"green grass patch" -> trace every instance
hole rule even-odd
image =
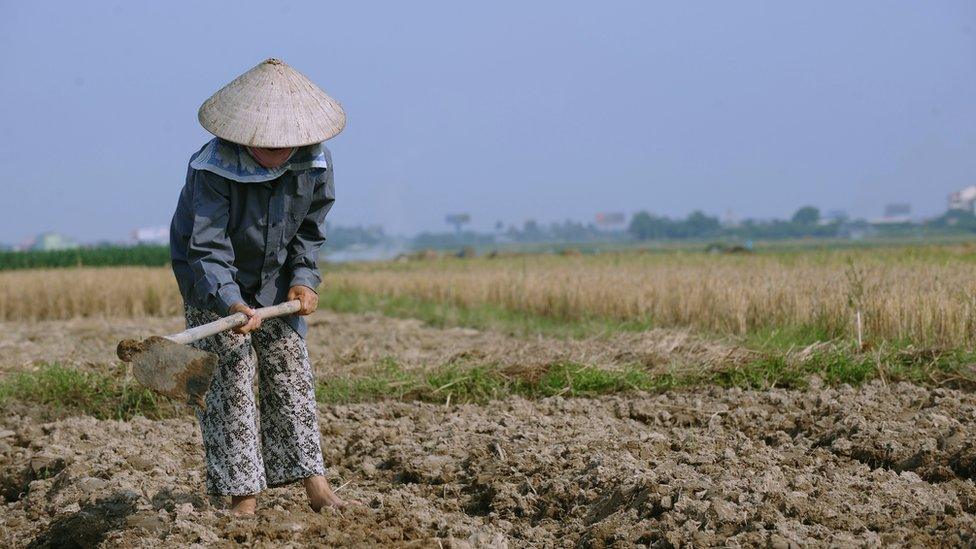
[[[883,369],[876,368],[874,357],[849,355],[843,352],[830,351],[814,354],[804,360],[791,360],[785,355],[772,355],[760,358],[743,366],[720,371],[710,375],[706,375],[704,380],[721,386],[760,389],[776,387],[797,389],[806,387],[810,377],[816,375],[830,385],[850,384],[855,386],[878,377],[888,378],[882,375]],[[903,375],[892,375],[892,380],[907,380]]]
[[[59,417],[71,415],[89,415],[101,419],[129,419],[136,415],[157,419],[179,414],[176,405],[144,388],[134,380],[123,376],[97,372],[83,371],[51,363],[35,371],[15,373],[0,380],[0,407],[6,408],[14,403],[39,405],[47,417]]]
[[[514,375],[495,365],[475,365],[451,363],[426,371],[401,369],[393,360],[387,359],[372,372],[354,377],[337,377],[319,380],[316,393],[317,401],[328,404],[349,403],[382,399],[415,400],[430,402],[480,403],[515,395],[531,398],[537,398],[558,395],[569,397],[585,397],[631,390],[654,390],[673,385],[670,379],[650,373],[637,367],[630,367],[617,370],[605,370],[574,363],[558,363]]]
[[[606,370],[574,363],[561,363],[549,367],[548,371],[535,383],[528,387],[528,392],[535,396],[569,395],[574,396],[593,396],[630,390],[653,390],[661,386],[659,377],[636,367],[630,367],[619,370]]]
[[[812,375],[818,376],[829,385],[847,384],[856,386],[877,378],[889,382],[908,381],[916,384],[976,388],[976,354],[970,352],[908,349],[855,353],[843,349],[829,348],[809,354],[801,359],[787,353],[768,353],[748,363],[715,369],[692,365],[673,365],[669,368],[649,370],[636,365],[607,370],[573,362],[557,363],[518,370],[493,364],[448,363],[426,370],[402,368],[393,358],[384,359],[363,375],[319,378],[315,398],[324,405],[386,400],[465,403],[481,403],[517,395],[530,399],[554,396],[588,397],[632,391],[658,392],[675,389],[687,390],[710,385],[751,389],[784,388],[801,389],[807,386]],[[0,380],[0,408],[27,407],[26,411],[49,419],[71,415],[89,415],[101,419],[127,419],[139,415],[155,419],[188,414],[188,407],[155,395],[122,374],[78,370],[52,364],[33,371],[14,374]]]
[[[766,352],[787,352],[801,348],[821,342],[834,340],[845,334],[834,333],[818,326],[804,326],[800,325],[758,329],[749,333],[742,338],[742,345],[751,349]]]
[[[414,400],[433,402],[484,402],[513,395],[534,398],[553,396],[588,397],[630,391],[656,392],[710,385],[756,389],[780,388],[801,389],[807,386],[812,376],[817,376],[829,385],[847,384],[856,386],[875,379],[891,382],[907,381],[923,385],[945,385],[969,388],[976,387],[975,354],[966,352],[894,350],[884,353],[854,353],[841,349],[827,349],[799,359],[783,353],[765,355],[745,364],[719,369],[675,365],[670,369],[650,371],[635,365],[611,370],[574,363],[557,363],[514,374],[494,365],[447,364],[426,372],[403,370],[390,358],[374,371],[355,377],[342,377],[320,380],[317,396],[322,403],[348,403],[383,399]]]
[[[802,359],[798,359],[786,354],[769,354],[745,365],[703,374],[695,383],[713,383],[721,386],[763,389],[771,387],[804,388],[812,376],[816,375],[829,385],[847,384],[856,386],[874,379],[879,379],[889,382],[910,382],[922,385],[946,385],[969,388],[976,388],[976,353],[958,350],[916,349],[906,347],[860,353],[854,353],[848,350],[833,348],[817,351]]]
[[[319,402],[338,403],[345,403],[386,398],[402,399],[417,383],[417,375],[401,369],[393,359],[388,358],[381,361],[368,376],[338,377],[321,380],[316,387],[316,398]]]

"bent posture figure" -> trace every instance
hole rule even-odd
[[[265,488],[303,481],[313,509],[347,504],[329,486],[322,457],[312,375],[305,340],[307,326],[302,317],[316,311],[318,297],[315,290],[321,282],[316,259],[325,240],[324,220],[334,201],[333,167],[330,153],[321,143],[341,132],[346,118],[340,106],[307,78],[278,60],[268,59],[233,81],[202,104],[199,120],[215,137],[190,158],[187,176],[170,229],[171,262],[183,297],[188,328],[239,311],[251,317],[241,328],[203,339],[194,345],[219,356],[219,363],[206,398],[206,408],[198,412],[206,455],[206,487],[211,494],[232,496],[232,512],[249,515],[255,511],[257,494]],[[298,315],[261,321],[252,309],[294,299],[302,301]],[[260,415],[258,419],[252,385],[255,374],[259,383]]]

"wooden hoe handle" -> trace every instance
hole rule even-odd
[[[183,344],[191,343],[212,335],[239,327],[247,322],[248,316],[243,313],[236,313],[212,322],[189,329],[182,332],[166,336],[165,338],[176,343]],[[255,314],[263,320],[265,319],[289,315],[298,312],[301,308],[301,303],[298,299],[271,306],[255,309]]]

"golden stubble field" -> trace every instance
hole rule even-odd
[[[809,326],[831,336],[855,335],[855,312],[861,310],[864,333],[876,341],[909,341],[919,344],[955,346],[972,344],[976,330],[976,267],[970,254],[945,252],[917,254],[909,250],[878,250],[874,251],[728,256],[693,253],[651,254],[615,254],[575,257],[529,257],[471,261],[445,260],[433,265],[418,263],[375,269],[362,267],[335,276],[333,282],[340,289],[347,288],[375,295],[408,297],[467,306],[487,305],[558,319],[570,320],[591,317],[622,321],[640,321],[657,327],[686,327],[718,335],[743,334],[762,329]]]
[[[487,306],[559,320],[594,318],[625,322],[634,321],[655,327],[692,329],[716,335],[740,335],[763,329],[793,327],[812,328],[831,337],[854,337],[856,312],[861,311],[864,336],[873,340],[956,347],[972,345],[976,336],[976,252],[964,246],[760,254],[730,256],[695,253],[615,253],[586,256],[520,256],[495,259],[456,259],[327,267],[325,286],[331,292],[351,291],[372,296],[401,297],[468,307]],[[0,272],[0,320],[42,320],[90,317],[174,316],[182,312],[178,292],[168,268],[109,268]]]

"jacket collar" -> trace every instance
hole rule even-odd
[[[314,168],[329,168],[326,151],[324,144],[320,143],[298,148],[288,161],[276,168],[266,168],[257,163],[246,150],[244,146],[215,137],[191,158],[190,167],[196,170],[205,170],[234,181],[245,183],[257,183],[270,181],[279,177],[287,171],[298,171]]]

